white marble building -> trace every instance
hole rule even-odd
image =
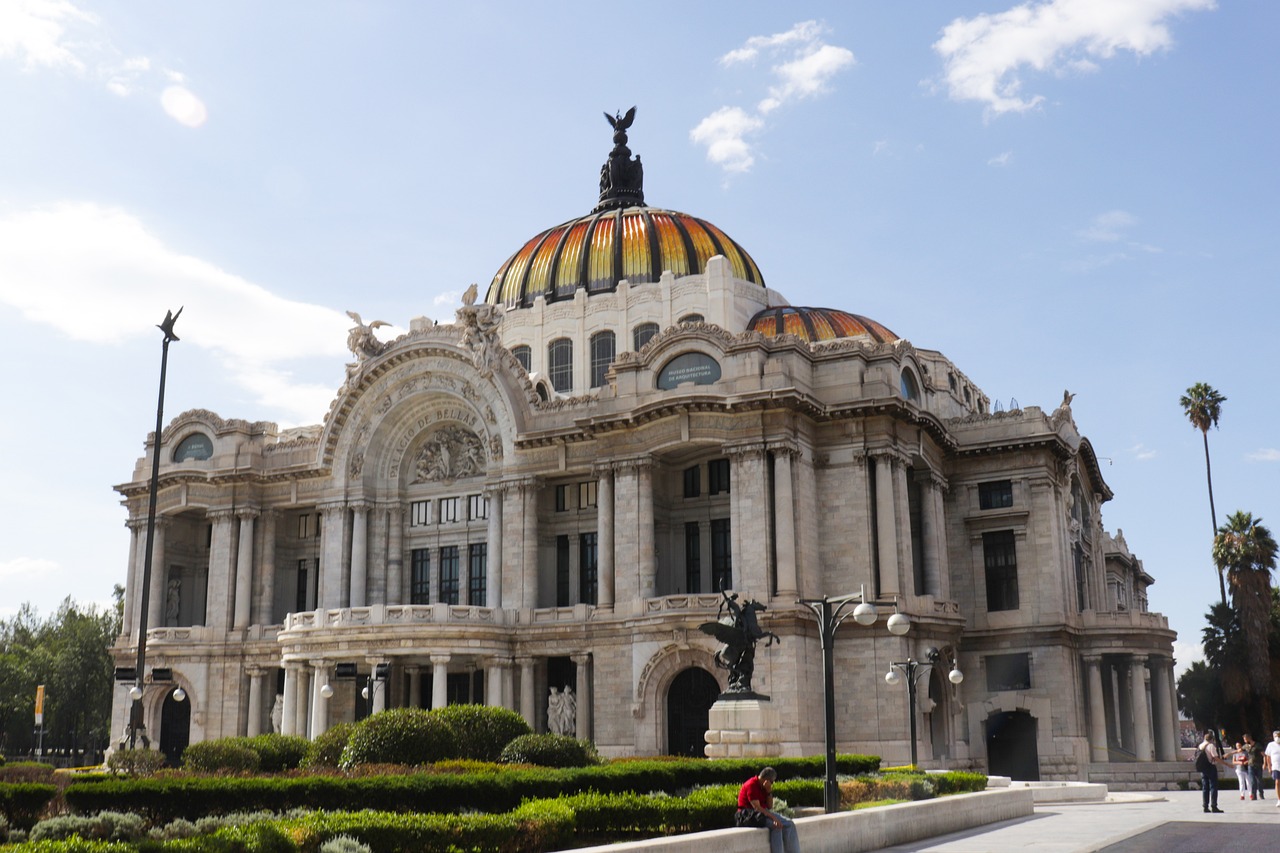
[[[143,684],[147,731],[170,753],[192,740],[278,730],[310,736],[383,707],[481,700],[518,710],[539,730],[571,728],[610,755],[701,752],[709,705],[727,682],[699,625],[716,617],[721,587],[768,604],[762,622],[782,640],[756,656],[755,689],[772,696],[786,755],[822,752],[822,657],[814,616],[796,600],[864,590],[912,619],[905,637],[886,631],[887,608],[870,628],[847,621],[835,644],[838,748],[908,760],[907,689],[884,682],[890,663],[939,649],[945,662],[920,683],[920,754],[923,765],[978,766],[1025,778],[1083,778],[1100,764],[1176,758],[1172,631],[1147,605],[1148,576],[1121,536],[1103,530],[1100,506],[1113,497],[1065,399],[1059,407],[993,412],[984,393],[940,352],[919,347],[872,320],[838,310],[789,306],[742,247],[702,219],[646,206],[623,128],[601,174],[601,204],[588,215],[540,233],[503,264],[482,301],[471,295],[451,325],[412,320],[409,334],[381,343],[370,325],[352,329],[353,362],[321,425],[293,430],[188,410],[164,429],[148,624],[148,665],[173,669],[174,682]],[[129,482],[120,486],[133,535],[119,664],[131,665],[138,637],[153,435]],[[117,690],[113,732],[125,727],[128,691]],[[957,688],[945,676],[953,661],[967,676]]]

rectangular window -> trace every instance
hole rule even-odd
[[[459,550],[457,546],[446,546],[439,549],[439,562],[440,602],[455,605],[459,603]]]
[[[311,513],[305,513],[298,516],[297,538],[302,539],[307,539],[312,538],[316,535],[317,521],[319,516]]]
[[[989,692],[1025,690],[1031,689],[1030,657],[1028,653],[984,656],[984,666],[987,677],[987,688]]]
[[[410,604],[430,604],[430,569],[429,549],[420,548],[411,550],[411,577]]]
[[[570,606],[570,551],[569,536],[559,534],[556,538],[556,607]]]
[[[411,502],[410,507],[410,526],[413,527],[427,526],[429,518],[429,501],[423,500]]]
[[[558,393],[571,393],[573,385],[573,348],[572,341],[567,338],[561,338],[550,343],[548,347],[549,378],[553,388]]]
[[[1019,599],[1015,540],[1013,531],[999,531],[983,534],[983,542],[988,612],[1019,609]]]
[[[438,501],[439,517],[438,519],[439,523],[457,522],[459,519],[459,498],[443,498]]]
[[[693,594],[701,592],[701,582],[700,559],[701,550],[700,541],[700,528],[698,522],[686,522],[685,527],[685,557],[686,591]]]
[[[696,465],[688,468],[683,471],[683,496],[686,498],[694,498],[700,496],[701,475],[701,467]]]
[[[1007,508],[1013,506],[1012,486],[1010,480],[1001,480],[981,483],[978,485],[980,510],[986,510],[1000,508]]]
[[[598,541],[596,531],[580,534],[580,561],[579,565],[580,575],[580,603],[597,605],[598,585]]]
[[[299,559],[297,565],[297,584],[296,588],[294,612],[305,612],[309,610],[307,596],[309,572],[312,563],[312,559]]]
[[[597,481],[593,480],[584,482],[578,484],[579,498],[579,507],[584,508],[595,507],[597,504]]]
[[[714,591],[719,592],[732,587],[731,536],[730,519],[712,519],[710,523],[712,571],[712,580]]]
[[[1080,545],[1076,544],[1073,549],[1076,592],[1078,610],[1082,612],[1087,609],[1087,592],[1084,553]]]
[[[564,512],[569,510],[570,484],[560,484],[555,486],[555,512]]]
[[[730,492],[730,465],[728,459],[716,459],[708,462],[708,474],[709,494],[713,496],[722,493]]]
[[[468,604],[472,606],[486,606],[487,543],[476,543],[469,546],[468,598]]]
[[[481,494],[468,496],[468,520],[483,520],[488,518],[489,512],[488,498]]]

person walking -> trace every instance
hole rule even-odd
[[[1274,781],[1277,800],[1276,806],[1280,808],[1280,731],[1273,731],[1273,741],[1267,745],[1264,755],[1264,770],[1269,772]]]
[[[1244,801],[1249,784],[1248,757],[1241,742],[1236,742],[1235,748],[1231,753],[1232,764],[1236,774],[1239,794],[1240,799]]]
[[[1243,736],[1244,743],[1243,748],[1248,760],[1250,799],[1265,799],[1262,780],[1263,776],[1263,754],[1262,747],[1254,740],[1250,734],[1246,733]]]
[[[1195,758],[1195,767],[1201,776],[1203,812],[1223,813],[1218,807],[1218,764],[1221,760],[1219,751],[1213,740],[1214,736],[1213,729],[1205,730],[1203,741],[1197,747]],[[1277,750],[1280,751],[1280,737],[1277,737]]]
[[[769,828],[771,853],[799,853],[800,849],[797,831],[793,822],[774,811],[772,789],[777,776],[773,767],[765,767],[756,775],[747,780],[739,790],[735,822],[738,827]]]

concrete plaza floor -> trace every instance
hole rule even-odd
[[[1239,800],[1236,791],[1222,792],[1218,803],[1224,814],[1203,813],[1199,790],[1111,794],[1106,802],[1037,805],[1032,816],[884,849],[878,853],[1005,853],[1009,851],[1035,851],[1039,853],[1205,853],[1222,850],[1280,849],[1280,809],[1272,792],[1262,801]]]

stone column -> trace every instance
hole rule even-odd
[[[130,518],[125,524],[130,531],[130,547],[126,573],[125,596],[122,620],[121,633],[126,636],[131,636],[136,622],[135,610],[140,593],[141,574],[138,570],[138,558],[142,548],[141,543],[142,535],[140,531],[145,530],[145,522]]]
[[[597,490],[598,558],[598,607],[612,610],[614,603],[615,585],[614,538],[614,507],[613,472],[610,466],[605,465],[597,468],[598,485]],[[525,717],[532,727],[533,717]]]
[[[386,604],[396,605],[405,603],[403,527],[404,528],[403,507],[398,504],[388,510],[388,540],[386,594]]]
[[[305,664],[299,664],[297,671],[295,734],[305,737],[312,737],[309,725],[311,697],[311,672]]]
[[[502,683],[500,659],[492,656],[485,661],[485,704],[494,707],[502,707]]]
[[[342,606],[342,591],[341,586],[343,562],[342,548],[344,536],[345,506],[339,504],[322,507],[321,549],[317,603],[318,609],[334,609]]]
[[[257,516],[257,509],[243,508],[236,511],[239,522],[239,533],[238,550],[236,562],[233,628],[244,629],[250,624],[253,583],[254,522]]]
[[[590,685],[590,654],[575,654],[570,657],[575,665],[576,673],[576,683],[575,690],[577,694],[576,717],[576,738],[592,740],[591,727],[591,713],[592,695]]]
[[[351,607],[365,607],[367,602],[368,570],[368,504],[363,502],[355,502],[351,505],[353,522],[351,553],[351,585],[349,601]]]
[[[235,513],[231,510],[218,510],[207,513],[212,526],[206,611],[207,626],[218,631],[226,631],[230,626],[232,589],[231,585],[234,555],[232,551],[232,524]]]
[[[298,685],[298,666],[292,662],[284,662],[284,693],[281,724],[282,735],[295,735],[300,734],[297,727]]]
[[[1145,655],[1130,655],[1129,660],[1130,685],[1132,698],[1132,711],[1134,723],[1135,742],[1134,747],[1135,757],[1140,761],[1152,761],[1153,755],[1151,728],[1151,716],[1148,704],[1148,696],[1145,673]]]
[[[248,708],[246,731],[247,737],[253,737],[262,734],[263,706],[263,671],[261,667],[255,666],[246,667],[246,673],[249,679]]]
[[[148,630],[165,626],[164,613],[167,594],[167,571],[165,551],[165,532],[168,522],[157,518],[155,525],[152,552],[152,563],[150,581],[150,595],[148,605]]]
[[[277,526],[280,515],[278,511],[266,510],[262,514],[263,525],[261,538],[262,542],[261,581],[261,590],[255,624],[274,625],[274,601],[276,573],[275,556]]]
[[[878,595],[886,597],[896,597],[900,590],[897,535],[896,504],[893,493],[893,484],[898,460],[887,454],[874,455],[876,494],[876,526],[878,542],[879,572],[879,582]]]
[[[537,604],[538,587],[538,494],[541,483],[536,480],[528,480],[520,484],[522,494],[523,514],[522,534],[523,538],[522,547],[523,551],[520,606],[527,609],[535,608]]]
[[[935,497],[938,487],[932,475],[930,474],[919,481],[921,496],[921,529],[922,561],[924,580],[924,593],[941,598],[941,583],[939,563],[939,546],[941,517],[935,515],[936,507]]]
[[[937,597],[946,600],[951,600],[950,579],[944,501],[945,483],[939,479],[931,479],[930,495],[934,533],[932,539],[938,576]]]
[[[1109,761],[1105,704],[1103,694],[1103,683],[1101,675],[1101,656],[1096,654],[1084,655],[1088,679],[1090,722],[1089,733],[1091,761],[1095,763],[1104,763]]]
[[[1152,712],[1155,747],[1155,759],[1159,761],[1176,761],[1178,756],[1177,732],[1169,725],[1172,718],[1168,705],[1170,694],[1169,683],[1170,667],[1165,658],[1156,657],[1152,660],[1151,677]]]
[[[1177,702],[1176,687],[1176,681],[1174,677],[1174,669],[1175,663],[1173,659],[1168,659],[1167,664],[1163,664],[1166,670],[1165,683],[1168,690],[1168,702],[1167,706],[1169,713],[1167,723],[1170,727],[1172,734],[1172,748],[1175,761],[1180,755],[1180,721]]]
[[[494,487],[487,490],[489,516],[486,536],[487,540],[486,557],[486,606],[495,609],[502,608],[502,566],[503,544],[503,509],[504,489]]]
[[[744,592],[744,597],[767,598],[773,586],[769,575],[770,533],[768,522],[769,491],[766,450],[762,444],[751,444],[730,449],[731,479],[730,498],[731,570],[732,588]]]
[[[795,504],[793,494],[792,469],[792,451],[789,447],[774,450],[774,502],[776,517],[776,597],[790,601],[795,599],[797,592],[796,541],[795,532]]]
[[[311,664],[313,671],[311,698],[312,707],[310,737],[314,739],[325,733],[329,726],[328,700],[323,697],[321,690],[328,683],[330,666],[325,660],[312,660]]]
[[[657,595],[656,582],[656,558],[653,495],[653,466],[647,459],[638,464],[637,474],[638,480],[637,526],[639,571],[639,592],[641,599],[651,598]]]
[[[898,564],[900,568],[899,591],[914,594],[914,573],[913,546],[910,528],[909,484],[908,477],[910,468],[906,460],[899,458],[894,466],[894,487],[893,491],[898,523]]]
[[[388,680],[371,679],[369,683],[370,691],[371,712],[375,714],[387,709],[387,695],[390,688],[390,668]],[[371,673],[376,671],[377,664],[387,662],[376,658],[371,658],[367,660],[371,667]]]
[[[515,659],[520,669],[520,713],[532,729],[535,725],[536,715],[536,698],[535,693],[534,662],[532,657],[520,657]]]
[[[417,665],[407,665],[406,670],[408,678],[409,701],[406,703],[407,707],[419,708],[422,707],[421,698],[421,667]]]
[[[439,655],[431,655],[430,660],[433,666],[433,679],[431,709],[446,707],[447,703],[447,688],[448,666],[450,655],[443,654]]]

